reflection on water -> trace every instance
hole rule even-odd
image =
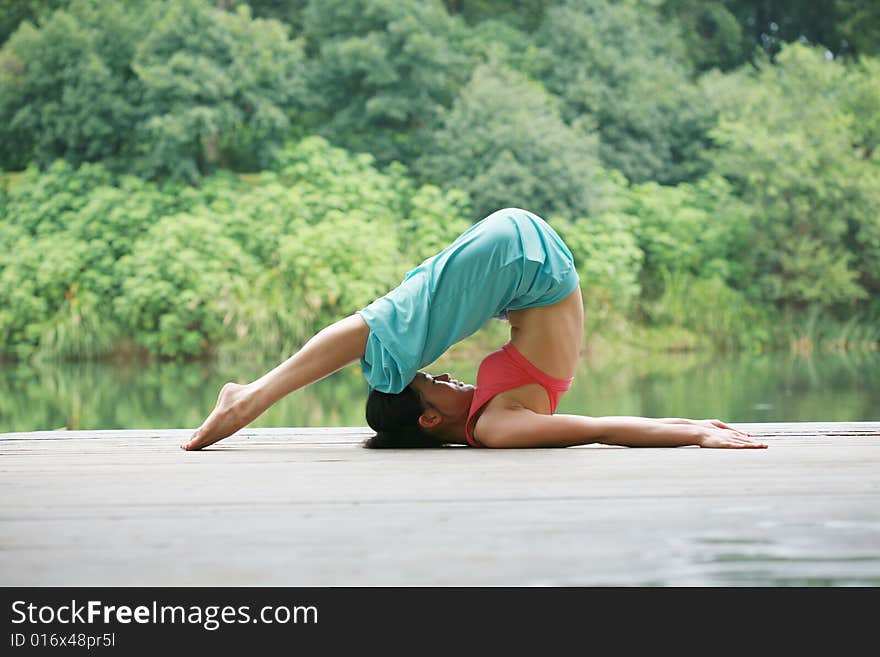
[[[560,414],[717,417],[734,422],[790,421],[880,421],[880,353],[816,354],[809,358],[786,354],[742,355],[667,354],[583,362],[570,392],[561,400]],[[277,363],[237,363],[225,364],[134,364],[123,366],[94,363],[29,365],[8,363],[0,371],[0,432],[57,429],[94,429],[187,428],[197,426],[213,406],[219,389],[226,380],[251,381]],[[286,398],[266,413],[251,426],[365,426],[363,407],[367,388],[357,366],[353,366]],[[450,371],[458,379],[473,382],[479,358],[462,359],[461,352],[442,358],[428,371]]]
[[[559,412],[611,415],[665,416],[715,418],[738,422],[880,421],[880,353],[874,352],[815,354],[809,357],[792,354],[737,354],[726,356],[699,354],[665,354],[616,363],[607,361],[594,369],[585,364],[580,369],[572,389],[560,405]]]

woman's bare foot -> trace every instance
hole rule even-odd
[[[251,422],[260,413],[254,413],[253,404],[249,403],[248,392],[248,386],[229,382],[221,388],[215,408],[198,429],[194,431],[189,441],[181,445],[181,448],[188,451],[201,449],[231,435]]]

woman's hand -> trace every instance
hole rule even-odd
[[[754,439],[749,434],[736,429],[716,419],[710,420],[697,420],[690,422],[698,428],[697,444],[701,447],[712,448],[768,448],[767,444]]]

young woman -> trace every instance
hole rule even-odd
[[[245,427],[281,398],[358,360],[371,389],[367,399],[366,420],[377,434],[365,442],[366,447],[434,447],[454,443],[497,448],[560,447],[592,443],[653,447],[696,445],[703,447],[762,448],[767,445],[718,420],[658,419],[634,417],[595,417],[555,414],[561,396],[569,389],[581,355],[583,335],[583,307],[578,277],[571,253],[557,233],[542,218],[519,208],[505,208],[485,218],[460,235],[452,244],[408,273],[400,286],[354,314],[323,329],[287,360],[247,386],[228,382],[221,390],[215,409],[181,448],[197,451]],[[475,386],[463,384],[447,374],[435,376],[419,370],[442,355],[449,347],[473,333],[492,317],[510,321],[510,341],[481,361]]]

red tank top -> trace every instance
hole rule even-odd
[[[476,388],[468,416],[466,427],[466,439],[471,446],[480,446],[470,431],[471,421],[475,414],[497,395],[511,389],[524,385],[537,383],[544,387],[549,397],[551,413],[555,412],[562,394],[569,390],[573,379],[560,379],[552,377],[541,371],[520,353],[512,343],[508,342],[500,349],[488,355],[480,364],[477,375]]]

